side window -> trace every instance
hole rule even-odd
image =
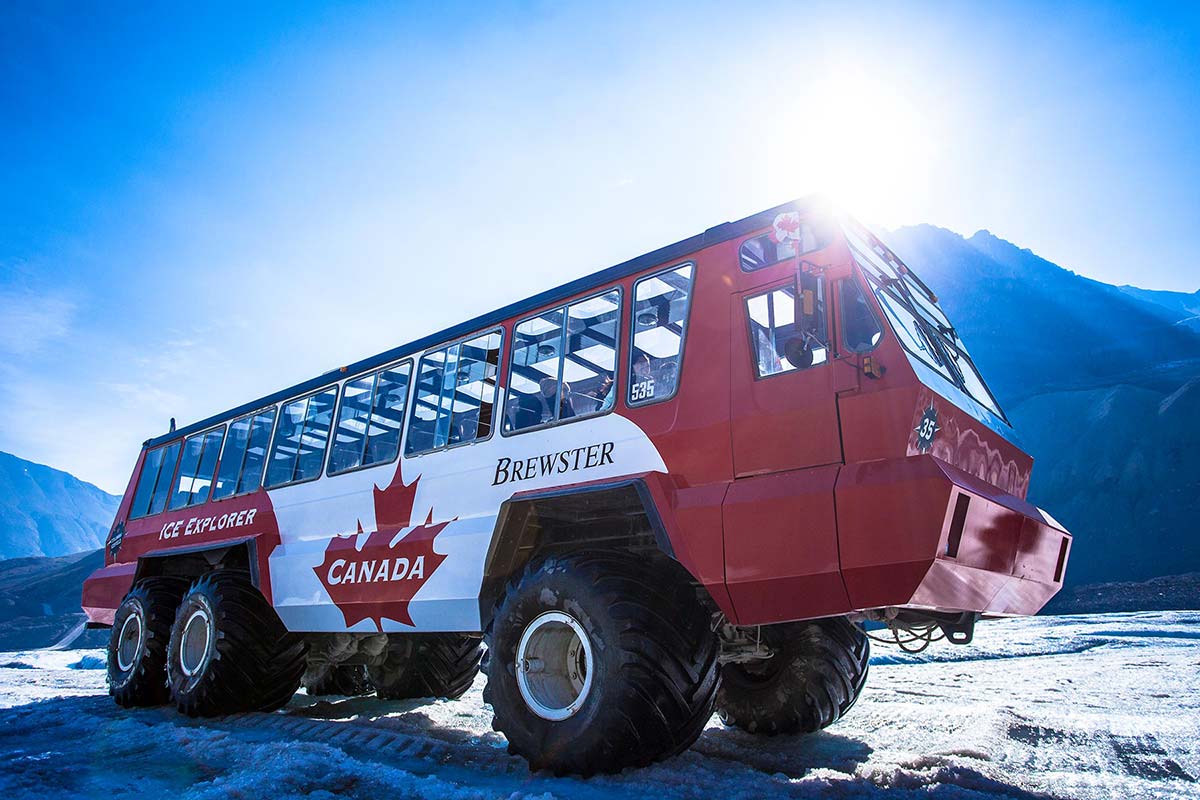
[[[765,377],[825,363],[828,358],[823,289],[823,282],[810,276],[801,276],[802,295],[797,299],[796,284],[779,287],[746,299],[751,346],[755,355],[757,377]]]
[[[400,433],[406,401],[411,362],[406,363],[347,382],[343,385],[336,432],[330,454],[329,473],[333,474],[364,466],[369,466],[392,461],[398,453]]]
[[[788,212],[777,216],[770,232],[749,239],[743,243],[739,251],[740,264],[743,271],[751,272],[771,265],[783,260],[805,254],[825,247],[830,241],[830,234],[808,221],[802,220],[797,212]]]
[[[130,513],[130,518],[137,518],[162,512],[166,507],[170,491],[170,487],[180,449],[180,443],[176,442],[147,453],[143,463]]]
[[[405,447],[405,455],[412,455],[487,438],[492,430],[496,392],[497,372],[502,335],[497,331],[424,354],[421,359],[416,378],[416,388]]]
[[[633,328],[628,395],[628,405],[640,405],[667,399],[674,395],[678,385],[692,287],[694,267],[689,264],[637,281],[634,288]]]
[[[516,325],[504,424],[504,432],[514,432],[573,418],[585,417],[609,411],[615,403],[615,372],[617,360],[621,298],[620,289],[612,290],[544,313]]]
[[[840,280],[840,312],[843,343],[847,350],[858,353],[868,352],[876,347],[882,336],[882,327],[866,299],[861,287],[855,278]]]
[[[212,493],[213,499],[217,500],[258,489],[261,483],[264,463],[276,412],[273,408],[239,419],[230,425],[215,484]]]
[[[316,394],[285,404],[281,409],[268,461],[265,485],[270,488],[311,479],[320,475],[337,395],[337,387],[331,387]]]
[[[208,499],[225,431],[222,427],[188,437],[184,443],[177,481],[169,506],[173,510],[203,503]]]

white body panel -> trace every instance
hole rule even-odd
[[[496,432],[487,440],[416,456],[371,468],[269,491],[282,540],[269,559],[274,606],[285,624],[294,631],[454,631],[475,632],[481,629],[478,599],[488,550],[501,505],[515,493],[665,470],[663,459],[648,437],[632,422],[615,412],[506,436]],[[434,539],[433,550],[446,556],[416,593],[407,608],[415,626],[390,618],[361,620],[349,627],[314,569],[323,565],[330,540],[337,535],[357,536],[356,548],[361,550],[370,532],[377,530],[374,490],[389,487],[398,472],[405,485],[417,484],[411,519],[449,522]],[[549,475],[537,468],[533,477],[497,482],[498,464],[521,461],[555,453]],[[587,448],[611,443],[606,460],[593,450],[595,464],[588,466]],[[565,460],[557,455],[582,449],[578,456],[568,455]],[[393,537],[393,544],[404,537],[410,527]]]

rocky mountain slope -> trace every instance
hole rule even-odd
[[[1130,581],[1200,570],[1200,537],[1193,535],[1200,508],[1196,475],[1200,473],[1200,336],[1189,324],[1191,295],[1120,288],[1084,278],[982,230],[969,239],[929,225],[898,230],[888,237],[898,254],[936,291],[1017,430],[1020,441],[1036,460],[1030,499],[1049,510],[1077,536],[1068,575],[1068,585],[1108,581]]]
[[[95,549],[101,546],[113,521],[119,498],[62,471],[28,461],[0,451],[0,558],[14,558],[30,556],[58,556]]]

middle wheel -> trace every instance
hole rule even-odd
[[[623,553],[593,552],[551,556],[532,562],[499,603],[487,634],[489,652],[484,700],[492,704],[495,715],[493,726],[507,737],[510,751],[527,758],[532,768],[587,775],[644,765],[680,752],[694,743],[712,714],[718,680],[716,639],[709,626],[710,616],[698,600],[685,572],[675,562]]]

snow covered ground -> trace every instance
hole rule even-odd
[[[583,781],[530,774],[521,760],[506,755],[504,738],[490,729],[490,712],[481,702],[482,677],[463,699],[452,702],[385,702],[372,699],[318,700],[299,693],[283,712],[191,721],[168,709],[122,711],[106,696],[101,651],[39,651],[0,653],[0,797],[324,798],[329,796],[460,798],[723,798],[793,797],[1078,798],[1200,798],[1200,612],[1152,612],[997,621],[980,624],[973,646],[955,647],[942,643],[915,657],[877,645],[867,689],[844,721],[825,732],[804,738],[759,739],[723,727],[715,717],[691,751],[658,766]]]

